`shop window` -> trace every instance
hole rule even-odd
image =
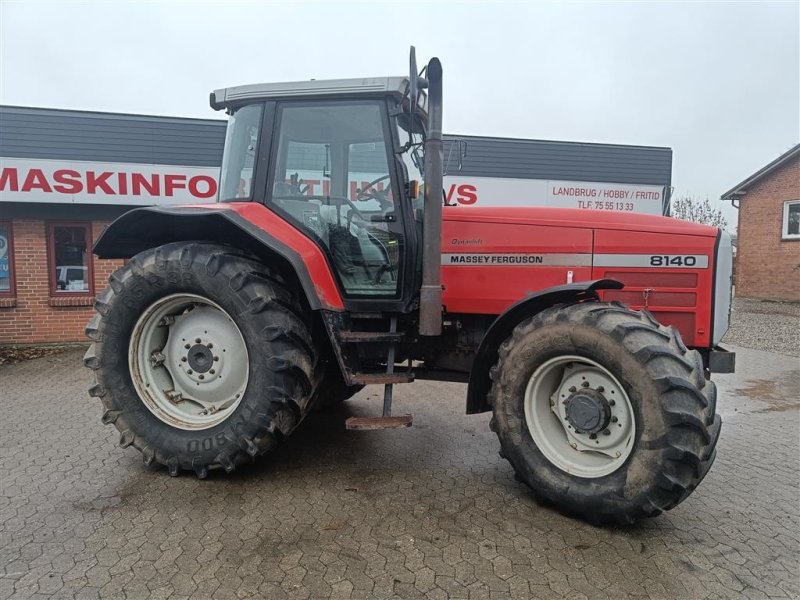
[[[784,203],[782,235],[782,239],[800,239],[800,200],[795,200],[793,201],[788,201]]]
[[[56,294],[93,294],[90,225],[86,223],[67,223],[63,224],[49,224],[49,257],[51,293]]]
[[[13,241],[11,222],[0,222],[0,296],[13,296],[14,292],[14,284]]]

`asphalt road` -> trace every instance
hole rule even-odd
[[[0,367],[0,598],[40,598],[374,598],[800,598],[800,415],[798,359],[737,347],[739,374],[717,377],[724,424],[716,463],[700,489],[675,510],[631,528],[596,528],[537,505],[498,454],[498,442],[488,428],[488,415],[464,416],[464,385],[423,382],[397,387],[396,409],[415,414],[414,427],[405,431],[345,432],[345,417],[376,413],[380,390],[365,390],[339,411],[313,414],[278,452],[231,476],[215,475],[202,482],[189,475],[171,479],[164,470],[144,466],[137,451],[116,447],[117,431],[100,423],[100,404],[86,395],[87,373],[80,366],[80,351]]]

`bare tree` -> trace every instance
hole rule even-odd
[[[671,215],[676,218],[718,227],[723,229],[727,227],[727,221],[720,209],[712,207],[708,197],[701,201],[691,196],[687,195],[675,199],[671,201]]]

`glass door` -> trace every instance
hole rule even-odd
[[[339,102],[300,104],[282,104],[279,108],[270,204],[321,245],[333,266],[345,295],[352,298],[365,297],[396,298],[400,295],[400,276],[405,245],[402,214],[396,202],[385,123],[384,106],[379,102]]]

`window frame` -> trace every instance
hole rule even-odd
[[[788,200],[783,202],[783,211],[781,235],[781,240],[786,241],[795,241],[800,240],[800,232],[796,234],[788,234],[788,221],[790,206],[795,205],[800,205],[800,199],[795,199],[793,200]]]
[[[216,197],[218,202],[222,203],[235,202],[248,202],[257,200],[256,195],[256,184],[259,180],[260,170],[263,170],[265,160],[262,156],[263,144],[263,140],[267,118],[272,116],[267,114],[269,107],[266,102],[255,102],[253,103],[247,103],[237,106],[231,108],[230,116],[234,116],[237,111],[251,107],[257,106],[261,109],[258,126],[256,127],[259,135],[256,145],[256,153],[253,163],[253,171],[252,175],[249,195],[245,197],[223,198],[223,169],[224,165],[220,164],[220,172],[218,185],[218,189]],[[227,129],[230,125],[230,120],[226,125],[226,144],[228,131]]]
[[[7,227],[8,236],[7,239],[8,244],[7,253],[9,265],[9,290],[7,291],[0,290],[0,298],[16,298],[16,269],[14,249],[14,245],[13,222],[10,220],[0,220],[0,226],[4,226]]]
[[[353,98],[345,96],[336,96],[323,100],[305,99],[288,99],[275,102],[270,123],[262,122],[262,137],[271,140],[268,156],[267,176],[263,189],[263,204],[317,245],[325,256],[347,310],[395,310],[410,303],[411,289],[410,282],[413,282],[413,256],[409,244],[416,242],[409,237],[414,233],[409,225],[413,217],[400,184],[403,173],[398,165],[399,157],[395,154],[398,146],[396,129],[390,121],[390,110],[385,97],[365,98]],[[311,232],[298,226],[290,214],[272,201],[275,179],[277,175],[280,146],[279,142],[283,120],[283,111],[288,108],[318,107],[327,104],[335,106],[345,103],[352,105],[375,105],[379,107],[382,131],[393,195],[396,200],[396,208],[403,236],[397,286],[394,295],[348,294],[336,267],[330,248]]]
[[[47,221],[47,250],[48,268],[49,296],[53,298],[74,297],[93,297],[95,293],[92,246],[93,248],[92,221]],[[67,290],[58,290],[56,273],[55,269],[57,266],[55,258],[55,240],[54,231],[56,227],[68,227],[81,228],[85,229],[88,256],[87,267],[87,275],[89,282],[88,289],[79,291]]]

